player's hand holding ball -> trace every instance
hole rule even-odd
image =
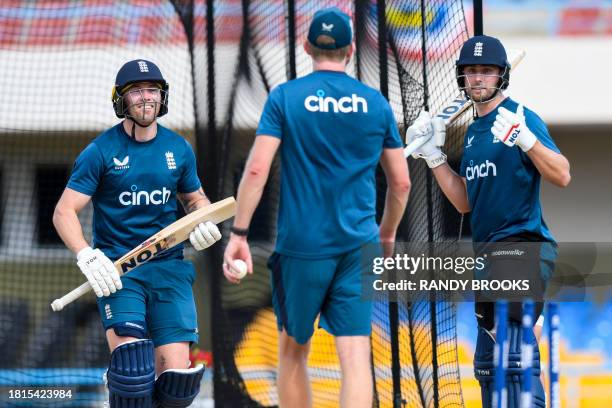
[[[86,277],[95,293],[97,297],[108,296],[118,290],[122,289],[122,284],[120,276],[111,260],[99,249],[93,249],[88,246],[77,253],[77,265]]]
[[[190,234],[189,239],[191,243],[196,250],[200,251],[209,247],[221,239],[221,234],[216,224],[210,221],[206,221],[206,222],[198,224]]]
[[[437,117],[432,118],[429,112],[423,110],[411,126],[406,130],[406,144],[409,145],[414,141],[423,138],[427,140],[411,155],[416,159],[420,158],[424,158],[430,168],[434,168],[446,162],[446,155],[439,149],[445,144],[446,130],[446,126],[443,119]]]
[[[224,261],[223,268],[224,274],[227,280],[232,283],[237,284],[247,275],[248,271],[248,267],[247,262],[241,259],[237,259],[229,260],[230,259]]]
[[[494,123],[491,130],[494,136],[505,144],[511,147],[515,145],[519,147],[525,152],[529,151],[537,141],[536,137],[526,125],[523,105],[519,103],[516,114],[503,107],[500,107]]]
[[[232,233],[229,240],[224,254],[223,271],[224,275],[229,282],[237,284],[245,277],[247,273],[253,273],[252,259],[249,246],[246,235],[238,235]]]
[[[240,259],[235,259],[232,266],[230,263],[229,267],[230,271],[234,273],[234,275],[237,279],[242,280],[247,274],[247,263]]]

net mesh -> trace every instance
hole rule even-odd
[[[127,60],[144,57],[158,64],[170,84],[169,112],[160,122],[185,136],[195,147],[205,191],[214,200],[235,194],[265,99],[273,86],[311,71],[310,60],[301,48],[313,12],[321,7],[335,5],[354,17],[357,50],[348,72],[371,86],[385,90],[401,129],[410,124],[425,105],[434,113],[456,95],[452,66],[459,46],[468,37],[462,1],[402,1],[208,0],[182,1],[152,0],[11,0],[0,3],[0,53],[4,62],[0,82],[5,96],[0,103],[0,349],[12,351],[0,356],[0,386],[4,391],[15,386],[63,386],[74,390],[72,401],[52,402],[45,406],[98,406],[105,397],[102,384],[108,353],[93,296],[86,296],[60,313],[50,312],[49,302],[83,282],[71,255],[62,245],[52,225],[53,209],[64,187],[75,157],[99,132],[117,123],[110,102],[110,89],[118,68]],[[228,284],[219,274],[222,244],[197,257],[187,249],[187,257],[196,260],[199,277],[195,287],[202,333],[212,333],[212,342],[203,334],[200,345],[214,349],[214,392],[217,406],[273,406],[279,404],[276,390],[277,332],[271,305],[267,258],[274,248],[280,165],[276,161],[250,230],[255,274],[237,286]],[[457,359],[454,306],[442,298],[408,303],[380,299],[375,303],[372,342],[372,357],[377,406],[442,406],[462,406]],[[441,194],[424,163],[408,159],[413,184],[410,202],[399,232],[399,240],[428,242],[457,239],[462,221]],[[332,337],[320,329],[314,335],[309,363],[315,406],[337,406],[340,385],[340,371]],[[445,150],[452,166],[457,167],[461,146],[461,130],[470,119],[464,116],[449,129]],[[91,207],[79,213],[87,240],[91,239]],[[380,179],[378,209],[382,209],[385,185]],[[229,236],[228,224],[221,229],[225,237]],[[0,398],[3,407],[14,403]]]

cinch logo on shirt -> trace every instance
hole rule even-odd
[[[144,191],[137,191],[138,189],[136,185],[131,185],[131,191],[126,191],[119,194],[119,201],[123,206],[146,205],[159,205],[167,203],[172,192],[164,186],[161,190],[154,190],[150,192]]]
[[[320,89],[316,91],[316,95],[307,96],[304,101],[304,107],[311,112],[324,112],[345,113],[358,112],[362,109],[364,113],[368,113],[368,107],[366,99],[355,94],[349,96],[345,96],[338,99],[329,96],[325,98],[325,92]]]
[[[472,180],[475,178],[482,178],[487,177],[490,175],[494,177],[496,176],[496,164],[487,160],[484,163],[473,165],[473,161],[470,161],[470,165],[466,169],[466,180]],[[489,171],[489,170],[491,170],[491,175]]]

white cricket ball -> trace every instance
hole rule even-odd
[[[240,259],[235,259],[237,260],[234,260],[232,269],[236,274],[238,279],[242,279],[246,276],[247,272],[247,266],[246,262]]]

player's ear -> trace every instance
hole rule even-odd
[[[355,44],[353,41],[349,47],[345,61],[345,64],[348,65],[355,51]]]
[[[304,51],[305,51],[307,55],[311,56],[312,54],[311,50],[311,46],[308,40],[305,40],[303,44]]]

